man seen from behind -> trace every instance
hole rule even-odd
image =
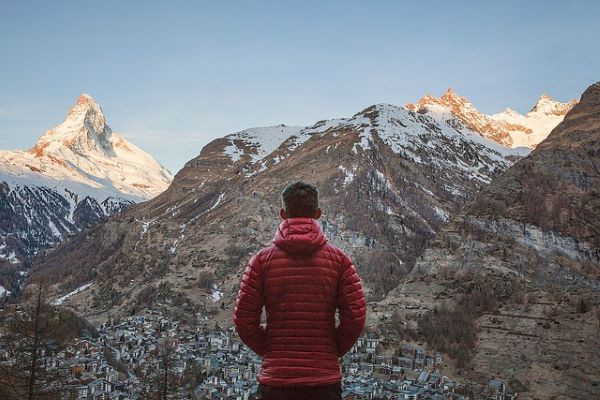
[[[262,358],[261,372],[258,377],[261,400],[327,399],[341,399],[341,376],[339,358],[350,350],[361,333],[365,323],[366,305],[360,279],[350,258],[341,250],[329,243],[317,221],[321,214],[316,187],[303,182],[296,182],[286,187],[281,194],[283,206],[280,211],[281,222],[271,245],[258,252],[250,261],[243,275],[233,317],[233,322],[242,341]],[[266,312],[266,325],[260,322],[263,306]],[[335,310],[339,310],[339,323],[336,327]]]

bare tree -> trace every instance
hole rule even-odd
[[[20,303],[7,307],[2,317],[4,328],[1,339],[5,345],[5,354],[0,363],[0,392],[8,399],[25,399],[30,400],[57,399],[59,395],[61,376],[61,369],[53,353],[57,350],[58,344],[55,339],[56,327],[54,315],[54,308],[46,303],[46,288],[42,281],[28,286],[24,292],[24,300]]]
[[[175,370],[175,365],[177,361],[176,348],[176,342],[172,340],[166,339],[159,343],[154,355],[158,361],[157,369],[148,371],[145,375],[144,380],[148,383],[150,390],[148,397],[155,400],[165,400],[178,398],[177,393],[179,390],[179,383],[180,377]]]
[[[596,319],[598,322],[598,326],[594,343],[598,340],[600,333],[600,307],[597,307],[595,311],[595,315]]]

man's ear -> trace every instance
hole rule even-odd
[[[282,219],[284,220],[288,218],[284,208],[280,208],[279,215],[281,218]]]
[[[317,208],[317,210],[316,210],[313,218],[315,219],[319,219],[321,217],[322,213],[322,212],[321,208]]]

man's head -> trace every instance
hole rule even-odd
[[[280,215],[282,219],[290,218],[305,217],[317,219],[321,216],[321,209],[319,208],[318,197],[318,191],[314,186],[304,182],[299,181],[285,187],[281,195],[282,203],[283,207],[280,211]]]

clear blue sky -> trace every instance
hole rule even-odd
[[[349,116],[374,103],[386,102],[402,105],[427,93],[439,95],[449,86],[470,99],[482,112],[496,113],[508,106],[525,113],[543,92],[563,101],[578,97],[587,86],[600,79],[600,1],[370,1],[96,1],[0,1],[0,149],[29,148],[42,132],[62,121],[67,110],[82,91],[90,94],[100,102],[112,128],[152,154],[174,173],[212,139],[247,127],[280,124],[310,125],[320,119]]]

